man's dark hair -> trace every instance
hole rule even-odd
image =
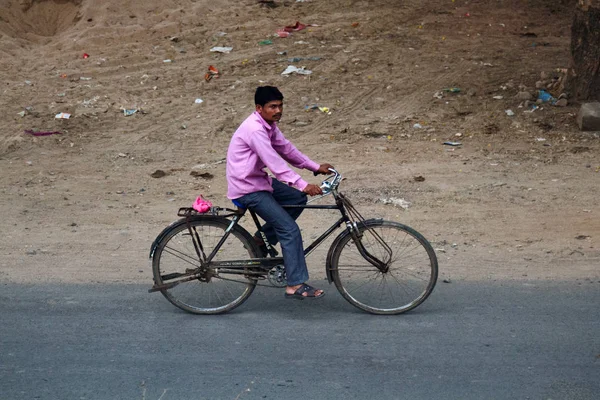
[[[283,101],[283,94],[279,91],[277,87],[271,86],[261,86],[256,89],[255,96],[255,104],[258,105],[263,106],[267,103],[271,101],[279,100]]]

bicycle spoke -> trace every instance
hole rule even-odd
[[[167,234],[158,246],[153,259],[153,268],[156,283],[160,285],[165,277],[189,274],[189,270],[194,266],[194,273],[198,274],[198,279],[194,279],[162,291],[163,295],[172,303],[178,307],[190,312],[204,314],[209,314],[225,312],[235,308],[248,298],[256,284],[256,280],[240,274],[238,280],[221,279],[217,276],[211,275],[211,270],[203,270],[194,245],[190,231],[194,232],[194,237],[205,254],[209,255],[215,248],[225,233],[230,224],[230,220],[224,219],[200,219],[194,220],[189,223],[185,222],[173,227],[171,232]],[[236,227],[230,233],[223,245],[215,254],[214,261],[233,260],[242,260],[257,256],[253,253],[254,245],[250,241],[250,235],[244,236],[241,229]]]
[[[339,247],[334,253],[332,264],[332,271],[336,285],[344,297],[354,305],[369,312],[394,314],[412,309],[422,302],[431,292],[437,278],[437,262],[431,246],[423,239],[418,239],[419,234],[399,224],[388,222],[370,222],[362,227],[364,231],[360,240],[367,252],[381,260],[388,260],[386,272],[382,272],[363,258],[353,240],[347,237],[346,241],[340,242]]]

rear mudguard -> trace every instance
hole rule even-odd
[[[202,220],[213,220],[228,224],[232,222],[229,219],[222,217],[211,215],[199,215],[187,218],[183,218],[172,223],[165,228],[156,238],[152,243],[149,255],[150,260],[152,259],[155,252],[159,244],[162,240],[171,230],[180,225],[185,224],[189,221]],[[238,224],[234,229],[244,231],[246,236],[251,238],[251,235],[240,226]]]
[[[332,259],[336,249],[342,240],[347,236],[351,234],[349,230],[345,229],[335,238],[332,244],[329,249],[326,260],[326,274],[328,281],[330,284],[333,282],[332,263]],[[384,220],[380,218],[375,219],[369,219],[362,222],[358,222],[357,225],[359,229],[373,225],[379,225]]]

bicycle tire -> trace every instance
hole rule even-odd
[[[241,305],[252,293],[256,285],[256,280],[242,274],[236,275],[227,275],[227,279],[233,279],[244,283],[234,282],[214,276],[207,282],[196,279],[181,283],[174,287],[160,291],[166,299],[178,308],[194,314],[218,314],[228,312]],[[189,230],[187,219],[182,219],[166,229],[158,238],[158,242],[152,254],[152,262],[154,281],[157,286],[169,282],[169,278],[181,274],[187,274],[198,269],[200,264]],[[235,226],[213,260],[241,259],[258,257],[258,249],[250,234],[244,229],[239,226]],[[189,221],[189,227],[200,236],[206,256],[210,253],[223,236],[231,221],[225,218],[217,217],[199,217]]]
[[[412,228],[396,222],[381,220],[368,220],[358,224],[359,231],[362,235],[361,242],[368,252],[382,260],[386,257],[383,247],[375,238],[373,231],[374,229],[392,250],[388,271],[384,273],[363,258],[348,231],[344,232],[333,242],[328,263],[332,279],[341,295],[349,302],[360,309],[373,314],[400,314],[413,309],[425,301],[432,292],[437,281],[438,271],[437,257],[429,242],[419,233]]]

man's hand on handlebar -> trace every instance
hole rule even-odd
[[[335,168],[330,164],[328,163],[324,163],[323,165],[322,163],[317,171],[315,171],[315,174],[321,174],[326,175],[331,173],[332,172],[328,170],[331,168],[331,169]]]
[[[314,184],[309,184],[304,188],[303,192],[311,196],[321,195],[323,193],[321,188],[318,186]]]

